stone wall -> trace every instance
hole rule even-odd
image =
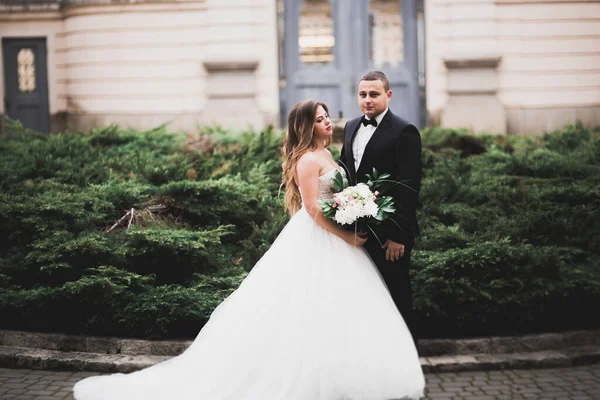
[[[64,26],[63,16],[60,7],[59,1],[46,1],[42,0],[30,1],[0,0],[0,39],[10,37],[20,38],[37,37],[46,37],[47,55],[47,70],[50,122],[52,132],[61,131],[66,127],[66,101],[63,97],[64,93],[60,84],[65,78],[64,72],[56,66],[62,63],[62,55],[57,50],[58,43],[63,32]],[[5,98],[4,87],[5,83],[3,54],[0,50],[0,100]],[[0,101],[0,115],[4,114],[4,101]]]
[[[276,121],[279,110],[277,70],[275,1],[262,0],[148,1],[66,0],[58,7],[54,4],[51,24],[47,12],[30,7],[2,4],[11,12],[0,12],[0,37],[46,37],[48,44],[48,56],[50,111],[55,121],[62,121],[74,128],[84,130],[113,123],[144,129],[170,122],[173,129],[194,132],[199,125],[217,123],[227,128],[242,129],[250,126],[259,129]]]
[[[490,119],[498,116],[499,110],[494,114],[473,112],[479,96],[469,102],[462,98],[452,98],[453,69],[448,67],[448,60],[461,59],[465,61],[499,57],[497,68],[472,70],[473,79],[493,72],[496,85],[492,94],[489,90],[487,100],[492,96],[503,105],[506,122],[494,131],[512,133],[528,132],[535,133],[560,128],[579,119],[587,125],[600,125],[600,22],[600,0],[426,0],[427,52],[427,102],[429,111],[438,121],[451,123],[454,127],[458,123],[476,131]],[[463,115],[462,119],[444,117],[445,113],[454,115],[458,112]],[[464,91],[475,83],[465,81]]]

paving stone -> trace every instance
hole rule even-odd
[[[435,373],[425,374],[427,383],[425,400],[482,400],[486,399],[501,400],[527,400],[531,399],[552,400],[598,400],[600,384],[600,364],[554,369],[530,370],[520,370],[465,372]],[[0,378],[10,377],[0,381],[0,399],[5,400],[73,400],[72,387],[79,379],[98,374],[91,372],[60,372],[25,370],[0,369]],[[8,388],[10,379],[18,379],[26,376],[31,386],[27,388]],[[33,387],[40,388],[33,391]]]
[[[50,396],[54,395],[54,392],[49,391],[41,389],[37,390],[28,390],[25,394],[25,395],[40,396]]]
[[[45,382],[41,380],[40,380],[38,384],[31,385],[26,388],[29,390],[46,390],[46,389],[48,386],[49,385]]]
[[[20,383],[12,383],[8,382],[10,383],[4,383],[2,386],[2,387],[10,389],[24,389],[31,385]]]
[[[59,381],[63,379],[64,379],[64,377],[60,375],[48,375],[50,376],[45,376],[44,375],[43,380],[51,382],[54,381]]]
[[[6,393],[6,395],[20,394],[24,394],[26,391],[26,389],[9,389]]]

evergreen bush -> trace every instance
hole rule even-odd
[[[165,126],[142,132],[112,126],[83,133],[44,135],[26,130],[18,122],[8,121],[6,133],[0,136],[0,328],[141,337],[194,337],[217,305],[237,287],[288,221],[280,194],[282,134],[271,129],[234,135],[217,129],[205,129],[197,139],[171,134]],[[413,287],[421,337],[471,336],[600,327],[599,321],[588,316],[600,302],[600,129],[586,129],[578,124],[541,136],[471,136],[466,131],[434,128],[423,131],[423,178],[419,216],[422,232],[414,252]]]

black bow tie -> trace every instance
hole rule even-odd
[[[363,116],[361,121],[364,126],[371,125],[374,127],[377,127],[377,121],[374,119],[367,119],[365,118],[367,117]]]

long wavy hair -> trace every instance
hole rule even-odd
[[[284,204],[290,215],[295,214],[301,207],[301,197],[300,192],[296,183],[296,166],[301,156],[307,152],[313,151],[318,147],[314,137],[314,126],[317,109],[320,105],[329,114],[328,108],[324,103],[316,101],[305,101],[294,105],[290,112],[288,117],[287,130],[282,149],[283,160],[282,169],[283,167],[282,180],[280,188],[285,187]],[[331,143],[329,138],[325,144],[326,147]]]

